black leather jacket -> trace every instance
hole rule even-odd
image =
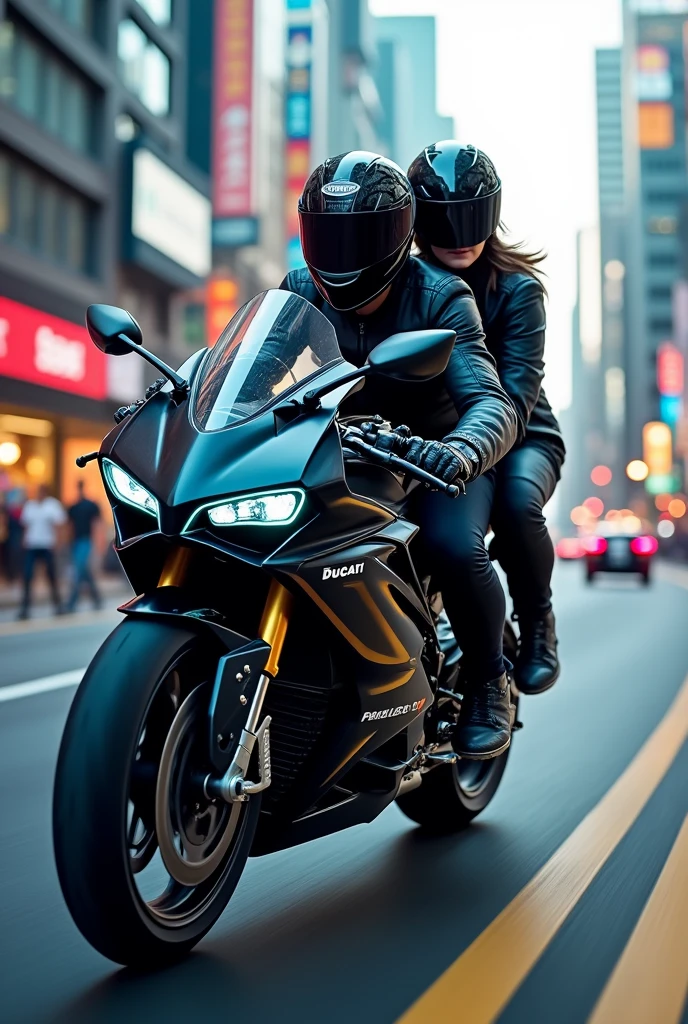
[[[362,390],[350,397],[342,408],[344,414],[382,415],[396,425],[404,423],[425,439],[464,442],[478,455],[480,473],[488,469],[509,451],[517,437],[517,416],[513,405],[499,381],[494,360],[486,348],[478,310],[469,288],[458,277],[411,256],[394,281],[391,292],[377,312],[364,317],[355,312],[341,313],[333,309],[318,293],[306,268],[290,272],[280,286],[301,295],[321,310],[334,326],[343,356],[353,365],[362,365],[370,351],[385,338],[397,332],[437,327],[456,330],[457,340],[447,369],[441,377],[423,383],[405,383],[370,377]]]
[[[474,292],[485,330],[487,347],[495,358],[500,379],[516,410],[518,421],[517,443],[537,443],[544,446],[559,466],[564,462],[565,446],[559,425],[541,386],[544,373],[544,357],[546,322],[542,286],[536,279],[524,273],[498,273],[496,289],[488,290],[489,265],[480,258],[460,275]]]

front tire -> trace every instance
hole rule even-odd
[[[215,923],[231,897],[245,865],[258,821],[260,800],[226,806],[204,799],[197,780],[207,771],[207,727],[208,685],[219,653],[209,640],[175,625],[131,619],[120,625],[107,639],[91,663],[75,697],[64,732],[56,772],[53,809],[53,834],[57,870],[65,900],[82,935],[103,955],[126,966],[147,967],[186,955]]]
[[[461,831],[490,803],[498,788],[505,770],[511,748],[511,744],[503,754],[487,760],[459,760],[457,764],[437,767],[426,774],[420,787],[410,791],[397,799],[397,804],[406,816],[430,832],[446,834]],[[505,658],[514,664],[516,659],[517,643],[516,637],[509,623],[505,623],[504,629],[503,646]],[[518,719],[518,695],[512,685],[512,702],[515,706],[515,719]]]

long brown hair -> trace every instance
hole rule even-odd
[[[488,282],[488,291],[494,291],[497,287],[498,274],[524,273],[539,281],[546,296],[547,292],[542,279],[544,272],[539,266],[546,258],[547,254],[541,250],[534,252],[524,251],[522,242],[508,243],[497,232],[506,232],[505,224],[500,223],[498,230],[488,237],[481,257],[490,265],[490,271]],[[436,259],[430,247],[416,235],[414,242],[420,256],[429,259]]]

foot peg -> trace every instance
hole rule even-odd
[[[447,752],[445,753],[430,753],[425,756],[425,762],[432,765],[449,764],[456,764],[460,758],[455,752]]]

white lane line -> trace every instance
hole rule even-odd
[[[77,685],[81,680],[86,670],[85,668],[78,669],[0,688],[0,703],[71,686]]]

